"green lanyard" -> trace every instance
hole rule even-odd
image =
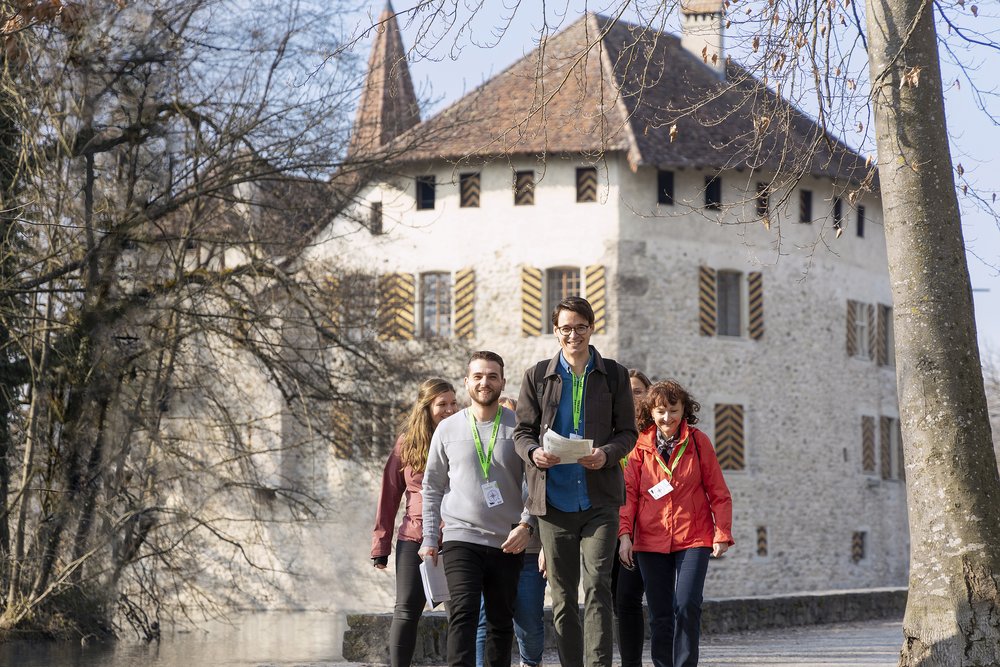
[[[586,377],[586,370],[583,375],[577,376],[571,369],[572,383],[572,400],[574,432],[583,435],[579,430],[583,399],[584,385]]]
[[[683,455],[689,442],[690,438],[686,438],[681,447],[673,458],[674,461],[669,470],[662,460],[660,455],[658,453],[654,454],[655,460],[672,481],[673,476],[673,472],[676,468],[680,459]]]
[[[484,453],[482,442],[479,433],[477,424],[471,410],[468,411],[468,416],[474,439],[481,468],[484,474],[484,478],[488,480],[489,470],[491,464],[492,456],[497,439],[499,429],[501,420],[502,409],[498,408],[496,415],[493,421],[493,425],[488,452]]]

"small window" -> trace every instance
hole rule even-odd
[[[856,233],[859,238],[863,238],[865,231],[865,207],[860,205],[857,208],[857,220]]]
[[[369,217],[369,230],[372,235],[378,235],[383,233],[383,223],[382,202],[373,202],[370,204]]]
[[[460,174],[460,207],[467,208],[480,206],[480,194],[481,188],[479,172]]]
[[[813,198],[813,194],[811,190],[800,190],[800,199],[799,222],[802,223],[811,223],[813,220],[812,204]]]
[[[593,167],[576,168],[576,176],[577,196],[576,200],[578,203],[593,202],[597,202],[597,169]]]
[[[756,553],[758,557],[763,558],[768,557],[768,539],[766,526],[757,526],[757,538]]]
[[[420,290],[422,333],[423,338],[442,338],[451,336],[451,277],[449,273],[434,272],[421,274]]]
[[[742,294],[742,273],[731,271],[717,271],[717,301],[718,305],[717,318],[717,335],[724,336],[741,336]]]
[[[869,304],[855,301],[849,301],[849,316],[852,320],[849,324],[853,331],[853,340],[849,340],[848,351],[850,355],[858,358],[871,359],[869,321]]]
[[[722,199],[721,180],[719,176],[705,177],[705,208],[711,210],[721,210]]]
[[[843,226],[843,207],[841,198],[837,197],[834,201],[833,210],[833,226],[835,230],[840,230]]]
[[[416,177],[416,202],[418,210],[431,210],[435,208],[435,176],[431,175],[421,176]]]
[[[767,183],[757,183],[756,198],[756,213],[757,217],[763,219],[768,217],[769,213],[769,188]]]
[[[518,206],[527,205],[534,205],[534,171],[519,171],[515,173],[514,191],[514,204]]]
[[[581,296],[581,271],[577,268],[554,268],[547,271],[547,287],[546,294],[548,301],[546,310],[551,311],[562,299],[573,296]]]
[[[674,172],[665,170],[658,170],[657,175],[657,202],[660,204],[666,204],[670,205],[674,204]]]
[[[861,454],[862,472],[869,474],[876,474],[876,453],[875,418],[871,416],[862,416],[861,421]]]

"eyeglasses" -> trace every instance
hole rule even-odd
[[[569,337],[574,332],[580,336],[584,335],[590,330],[591,326],[588,324],[581,324],[574,327],[569,326],[557,327],[556,329],[559,334],[565,337]]]

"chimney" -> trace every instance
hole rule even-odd
[[[723,45],[723,0],[682,0],[681,4],[682,26],[681,45],[716,71],[720,77],[725,77],[725,57]]]

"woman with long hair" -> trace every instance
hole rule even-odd
[[[641,667],[646,625],[643,610],[644,585],[641,573],[637,567],[622,567],[619,559],[615,559],[612,575],[612,589],[615,596],[615,609],[618,632],[618,645],[622,667]],[[637,425],[645,395],[652,383],[640,369],[632,368],[628,372],[634,402]],[[622,462],[623,470],[627,465],[628,459],[634,450]]]
[[[417,554],[422,540],[422,505],[421,486],[432,436],[438,423],[459,410],[454,386],[443,379],[431,378],[420,385],[416,402],[402,422],[397,440],[384,469],[372,541],[371,558],[375,569],[386,570],[390,551],[395,518],[402,498],[406,498],[405,512],[397,534],[395,567],[396,579],[396,597],[389,639],[391,667],[405,667],[411,664],[416,642],[418,622],[426,602],[419,570],[420,559]]]
[[[641,433],[625,468],[626,502],[620,510],[620,559],[626,567],[637,563],[643,577],[650,616],[652,661],[655,667],[692,667],[698,664],[701,611],[704,585],[710,556],[720,557],[732,544],[732,499],[708,435],[695,428],[700,404],[675,380],[655,383],[645,394],[638,424]]]

